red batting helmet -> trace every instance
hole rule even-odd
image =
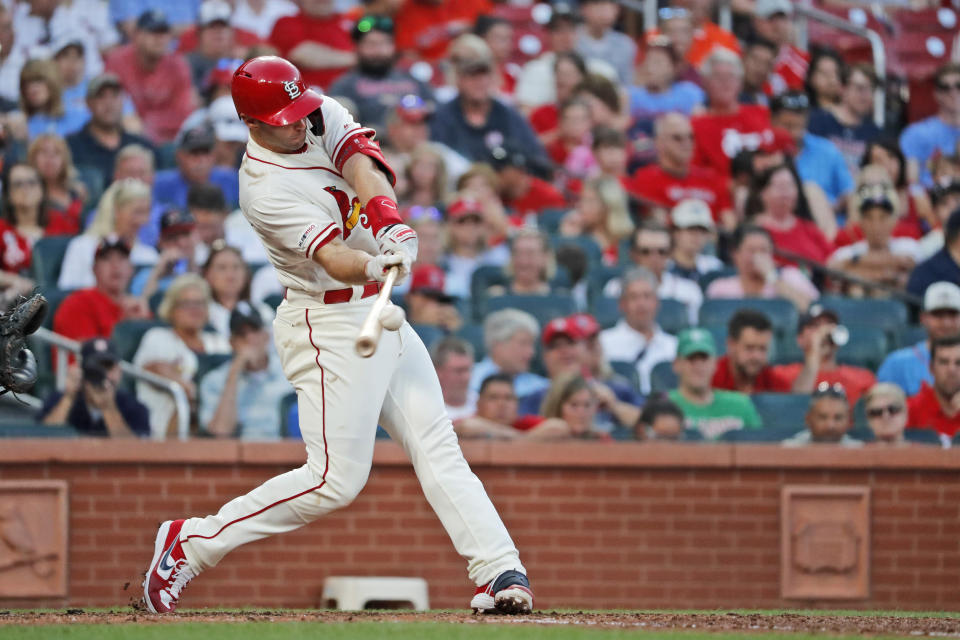
[[[238,114],[256,119],[274,126],[284,126],[298,121],[320,108],[323,100],[321,95],[305,86],[299,71],[291,62],[277,56],[260,56],[247,61],[236,70],[232,78],[231,89],[232,97]]]

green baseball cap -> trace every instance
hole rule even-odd
[[[711,333],[705,329],[695,328],[682,331],[678,337],[678,345],[677,352],[678,356],[684,358],[697,353],[704,353],[710,356],[715,356],[717,352],[715,342]]]

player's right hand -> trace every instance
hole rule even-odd
[[[409,273],[410,269],[410,262],[409,257],[401,253],[393,253],[391,254],[382,254],[372,257],[367,263],[365,269],[366,276],[371,280],[381,282],[385,281],[389,268],[396,267],[400,270],[396,282],[398,283],[404,279]]]

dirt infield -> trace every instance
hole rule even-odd
[[[692,630],[714,632],[796,632],[859,635],[900,635],[912,637],[960,637],[960,618],[902,617],[883,615],[835,615],[708,613],[611,613],[539,611],[529,616],[513,617],[489,615],[481,616],[466,612],[429,612],[421,613],[389,611],[346,612],[342,611],[236,611],[192,610],[161,617],[134,610],[88,611],[81,609],[67,609],[62,611],[31,612],[27,611],[0,611],[0,627],[8,625],[131,624],[162,624],[184,622],[309,622],[332,623],[363,622],[436,622],[468,624],[581,625],[598,628],[649,630]]]

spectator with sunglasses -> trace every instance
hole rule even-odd
[[[813,444],[827,444],[848,447],[862,447],[862,442],[851,437],[847,433],[852,426],[850,402],[842,385],[823,382],[819,384],[812,394],[809,407],[805,418],[807,429],[784,441],[783,446],[803,446]]]
[[[928,186],[933,182],[926,164],[937,151],[946,154],[955,154],[960,140],[960,63],[948,63],[938,68],[934,76],[935,90],[934,94],[938,109],[936,115],[910,125],[901,134],[900,145],[905,155],[913,166],[914,175],[919,175],[921,182]]]
[[[930,347],[930,369],[933,379],[932,384],[924,384],[920,391],[908,400],[909,417],[907,422],[911,428],[923,428],[934,429],[944,437],[952,439],[960,430],[960,334],[933,340]]]
[[[832,206],[837,207],[845,196],[853,190],[854,182],[843,156],[833,143],[808,131],[810,105],[807,95],[801,92],[791,91],[772,98],[770,106],[772,124],[788,132],[797,150],[794,161],[798,173],[805,183],[812,182],[820,187]]]
[[[907,399],[903,390],[895,384],[879,382],[871,388],[864,396],[864,409],[868,425],[873,433],[875,442],[890,445],[900,445],[905,444],[904,431],[907,425],[908,414],[906,408]]]
[[[341,76],[327,89],[326,94],[347,97],[357,106],[356,120],[379,131],[384,129],[389,111],[407,95],[417,96],[426,103],[432,103],[434,99],[433,92],[428,85],[416,79],[408,72],[396,68],[397,51],[395,41],[393,20],[387,16],[366,15],[353,26],[351,37],[356,51],[357,61],[355,68]]]

